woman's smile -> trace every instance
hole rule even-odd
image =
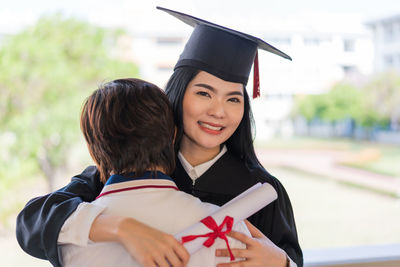
[[[198,123],[200,128],[204,131],[211,134],[216,134],[216,135],[221,133],[224,128],[222,125],[210,123],[211,122],[205,122],[199,121]]]
[[[191,151],[188,153],[198,153],[199,149],[203,151],[205,150],[219,152],[220,145],[227,141],[237,129],[242,119],[244,111],[244,106],[243,85],[239,83],[228,82],[201,70],[188,85],[183,100],[183,118],[184,134],[181,145],[181,151]]]

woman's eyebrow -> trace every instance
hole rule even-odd
[[[216,89],[213,87],[207,84],[202,83],[198,83],[198,84],[193,85],[195,86],[202,87],[207,89],[213,92],[216,92]],[[233,91],[226,94],[229,96],[236,95],[243,96],[243,93],[239,91]]]
[[[230,92],[226,95],[230,96],[234,95],[243,96],[243,93],[239,91],[234,91]]]
[[[194,85],[195,86],[202,87],[210,90],[214,92],[215,92],[215,88],[207,84],[202,83],[199,83]]]

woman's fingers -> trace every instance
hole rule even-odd
[[[178,255],[172,247],[166,244],[162,243],[157,246],[147,246],[146,251],[147,252],[143,252],[144,258],[138,260],[140,264],[146,267],[150,266],[167,267],[179,267],[186,266],[186,264]]]
[[[237,267],[241,266],[264,267],[264,266],[279,267],[285,266],[286,260],[286,253],[266,237],[262,234],[260,238],[252,238],[242,233],[233,231],[227,235],[240,241],[245,244],[246,244],[247,248],[245,249],[232,249],[232,254],[240,260],[236,262],[230,262],[216,265],[219,267]],[[228,249],[216,249],[216,256],[221,257],[230,257]],[[260,235],[253,229],[250,231],[257,236]],[[249,231],[252,227],[250,223]]]
[[[234,261],[236,262],[223,263],[217,264],[217,267],[242,267],[251,266],[248,261]]]
[[[170,266],[170,262],[167,257],[165,257],[162,255],[157,255],[156,257],[155,255],[154,261],[156,264],[156,266],[161,267],[177,266],[181,266],[179,265],[175,265],[171,263],[171,265]],[[175,264],[177,264],[176,261]],[[171,256],[170,254],[169,256]]]
[[[176,241],[178,245],[174,246],[174,251],[175,253],[179,258],[182,264],[182,266],[186,266],[189,260],[190,256],[190,255],[186,249],[183,245]]]
[[[190,255],[181,243],[178,242],[174,237],[170,236],[166,239],[168,239],[166,243],[168,244],[167,251],[165,252],[166,258],[170,266],[178,267],[182,266],[186,266],[189,259]]]
[[[173,236],[168,234],[164,234],[162,241],[157,248],[159,253],[156,254],[155,261],[157,264],[157,266],[164,267],[164,266],[169,267],[171,266],[176,267],[186,266],[188,260],[190,255],[186,250],[183,245],[178,242]]]
[[[231,249],[232,253],[233,254],[235,258],[247,258],[249,255],[249,250],[245,249]],[[229,253],[228,249],[217,249],[215,255],[218,257],[230,257],[230,253]]]
[[[172,251],[167,251],[165,257],[167,265],[168,263],[167,267],[172,266],[177,267],[181,267],[182,265],[183,267],[182,262],[178,256],[178,255],[175,254],[175,251],[171,250]]]
[[[189,258],[189,255],[183,245],[178,242],[172,235],[163,232],[132,219],[130,219],[121,228],[119,232],[120,241],[132,256],[134,258],[138,261],[140,265],[147,267],[159,266],[162,267],[171,267],[169,266],[177,267],[186,266]]]
[[[247,227],[250,232],[252,237],[257,238],[265,237],[265,235],[258,229],[247,220],[244,220],[245,223]]]
[[[247,245],[248,247],[254,245],[257,241],[248,236],[243,233],[235,231],[232,231],[227,234],[227,236],[228,236],[238,240]]]

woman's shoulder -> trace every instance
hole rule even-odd
[[[252,170],[251,169],[252,176],[254,176],[259,182],[264,183],[270,183],[275,189],[284,190],[284,186],[283,185],[278,178],[273,175],[265,169],[263,167],[259,167]]]
[[[259,181],[261,183],[267,183],[271,184],[276,191],[278,196],[278,201],[274,202],[277,204],[278,202],[280,205],[287,206],[291,206],[290,199],[288,194],[284,186],[280,181],[279,179],[272,175],[267,171],[264,169],[259,168],[261,169],[253,170],[252,172],[253,177]]]
[[[257,167],[251,169],[250,171],[252,175],[252,176],[256,177],[256,178],[259,182],[263,183],[267,182],[273,184],[278,183],[280,184],[279,180],[265,169],[261,166],[257,166]]]
[[[249,167],[243,160],[239,159],[230,153],[228,152],[224,155],[218,160],[210,170],[213,174],[217,174],[216,173],[230,177],[231,181],[237,179],[248,184],[247,188],[257,183],[269,183],[277,190],[283,188],[283,186],[278,179],[261,166]],[[246,177],[246,179],[242,178]]]
[[[219,161],[219,167],[228,168],[237,173],[245,173],[249,175],[255,182],[259,182],[263,183],[267,182],[273,184],[277,183],[277,184],[281,185],[278,179],[267,171],[266,169],[261,166],[255,166],[251,167],[247,165],[243,160],[239,159],[230,153],[228,151]]]

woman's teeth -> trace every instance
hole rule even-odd
[[[199,122],[199,124],[203,127],[213,130],[218,131],[219,131],[224,127],[220,127],[212,126],[203,122]]]

